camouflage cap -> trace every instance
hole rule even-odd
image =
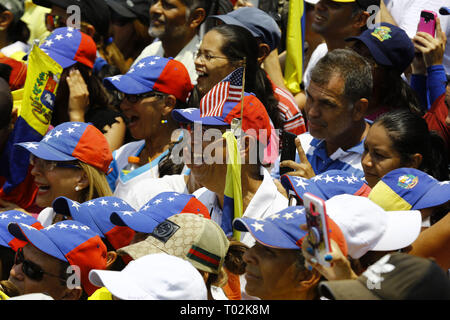
[[[223,265],[229,246],[229,241],[220,226],[211,220],[195,214],[184,213],[175,215],[160,223],[146,239],[142,241],[122,248],[118,250],[118,254],[127,254],[134,259],[150,254],[162,252],[182,258],[191,262],[193,266],[200,270],[216,274],[218,274]]]

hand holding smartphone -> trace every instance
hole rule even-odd
[[[313,250],[310,254],[316,259],[318,263],[324,266],[329,267],[331,264],[324,259],[325,255],[331,252],[331,248],[329,234],[328,217],[326,213],[326,208],[324,200],[310,193],[305,193],[303,196],[303,200],[306,216],[308,232],[307,236],[305,240]]]

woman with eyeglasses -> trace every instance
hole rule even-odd
[[[120,108],[127,121],[129,131],[132,137],[137,140],[124,145],[113,153],[113,160],[111,164],[112,171],[107,178],[111,188],[116,196],[121,197],[122,191],[131,190],[131,186],[141,180],[158,178],[164,175],[180,174],[184,166],[183,164],[175,165],[168,156],[175,143],[181,139],[178,123],[171,118],[170,114],[173,109],[183,109],[186,105],[186,100],[192,89],[191,81],[187,70],[182,63],[171,58],[164,58],[157,56],[151,56],[142,59],[125,74],[112,77],[105,78],[104,83],[107,88],[117,91],[121,101]],[[130,156],[139,158],[138,168],[130,172],[124,171]],[[164,170],[160,170],[161,163],[165,163]]]
[[[38,188],[35,200],[36,205],[44,209],[38,214],[38,220],[45,228],[55,222],[56,213],[51,207],[54,200],[60,196],[64,196],[70,199],[81,203],[95,198],[113,195],[106,179],[112,157],[111,152],[106,139],[102,133],[92,125],[81,122],[67,122],[57,126],[48,132],[40,142],[27,142],[18,144],[18,147],[24,148],[30,152],[31,173],[34,177],[34,182]]]
[[[112,106],[112,98],[102,84],[100,79],[93,72],[94,65],[97,55],[96,44],[90,36],[74,28],[65,27],[56,29],[41,43],[40,48],[61,66],[63,70],[55,98],[51,124],[55,126],[64,122],[77,121],[91,123],[104,134],[112,151],[118,148],[125,142],[126,126],[124,120],[119,111]]]

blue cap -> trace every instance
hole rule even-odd
[[[450,7],[441,7],[439,11],[440,14],[443,15],[450,15]]]
[[[9,233],[8,228],[9,223],[23,223],[31,226],[37,229],[42,229],[43,227],[37,219],[32,216],[21,211],[15,210],[11,210],[0,213],[0,246],[9,247],[16,251],[20,247],[24,244]]]
[[[209,18],[217,18],[224,22],[225,24],[236,25],[243,27],[250,31],[255,38],[261,38],[263,42],[269,45],[271,51],[278,47],[281,40],[281,32],[279,27],[275,20],[268,14],[262,10],[254,7],[242,7],[223,15],[213,15]]]
[[[284,249],[300,249],[303,239],[307,232],[299,228],[299,226],[306,223],[305,211],[303,206],[291,206],[275,214],[269,216],[263,219],[243,218],[238,218],[233,221],[233,226],[236,230],[244,232],[250,232],[257,242],[269,247]]]
[[[368,29],[358,36],[347,38],[346,41],[359,40],[363,42],[366,45],[377,64],[390,67],[396,69],[399,73],[403,73],[413,61],[415,53],[414,45],[405,31],[397,26],[383,22],[374,29]]]
[[[308,192],[324,200],[328,200],[334,196],[342,194],[348,194],[367,197],[371,189],[364,181],[344,170],[329,170],[310,179],[287,175],[283,175],[280,180],[282,184],[287,191],[293,191],[299,200],[303,201],[303,195]]]
[[[417,210],[434,207],[450,201],[450,181],[444,181],[440,182],[433,177],[422,171],[412,168],[400,168],[391,171],[384,176],[373,188],[369,195],[371,200],[387,211],[412,210]]]
[[[168,218],[176,214],[187,213],[195,214],[204,216],[206,218],[210,219],[210,215],[206,206],[193,195],[187,194],[182,194],[175,192],[162,192],[151,199],[141,208],[137,211],[132,210],[124,211],[114,211],[110,216],[110,220],[114,225],[121,226],[127,226],[135,231],[145,233],[152,233],[156,226]]]
[[[107,239],[116,250],[130,244],[135,232],[129,228],[117,226],[111,223],[110,218],[111,213],[115,211],[135,211],[132,207],[122,199],[112,196],[106,196],[87,201],[83,203],[79,203],[66,197],[58,197],[53,201],[52,206],[55,212],[59,214],[70,216],[75,220],[83,223],[88,226],[102,237]]]

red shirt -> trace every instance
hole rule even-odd
[[[450,128],[446,123],[446,119],[448,115],[449,111],[448,107],[445,103],[445,92],[435,101],[427,113],[423,117],[427,123],[430,131],[433,130],[435,131],[443,138],[448,151],[450,151]]]

